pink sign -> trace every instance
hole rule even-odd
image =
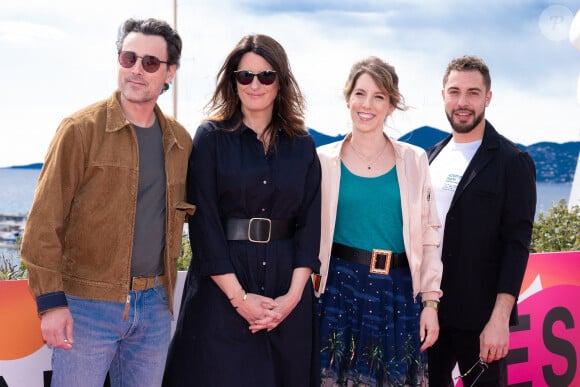
[[[577,372],[578,354],[580,347],[580,330],[576,327],[580,321],[580,286],[561,285],[539,291],[519,304],[520,324],[511,331],[510,338],[510,353],[508,359],[508,381],[510,385],[516,385],[520,383],[533,383],[527,385],[568,386],[580,386],[580,377]]]
[[[580,324],[580,251],[570,252],[546,253],[531,254],[529,260],[523,283],[518,305],[519,325],[512,328],[510,338],[510,352],[508,356],[508,381],[511,386],[580,386],[580,373],[578,369],[578,359],[580,351],[580,332],[578,328]],[[44,373],[50,369],[50,351],[43,344],[33,298],[28,291],[26,281],[8,281],[0,285],[0,330],[10,334],[0,341],[0,386],[40,385]],[[179,309],[179,303],[185,272],[180,272],[180,281],[176,289],[176,314]],[[461,380],[456,386],[461,386]]]
[[[578,359],[580,352],[580,270],[580,251],[571,252],[537,253],[530,255],[518,304],[519,325],[511,328],[510,341],[510,351],[508,357],[508,382],[510,386],[580,386],[580,373],[578,369]],[[462,387],[462,382],[458,381],[455,387]]]
[[[508,381],[510,385],[580,386],[580,375],[578,371],[578,356],[580,349],[580,331],[577,327],[580,323],[580,252],[532,253],[529,260],[518,306],[519,325],[511,328],[510,341],[510,352],[508,356]]]

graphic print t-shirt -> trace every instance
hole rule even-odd
[[[481,144],[481,140],[467,143],[455,143],[452,139],[441,151],[432,162],[430,166],[430,171],[433,189],[435,194],[437,207],[441,223],[444,227],[447,213],[458,185],[467,167]]]

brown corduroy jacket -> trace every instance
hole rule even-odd
[[[32,207],[25,226],[21,254],[29,273],[29,285],[36,298],[39,312],[66,305],[63,293],[84,298],[125,303],[129,289],[131,261],[138,183],[139,161],[137,138],[132,127],[123,114],[119,101],[119,90],[109,98],[91,105],[64,119],[60,125],[47,153],[37,186]],[[165,272],[168,279],[166,286],[172,309],[172,298],[176,275],[176,260],[180,256],[183,227],[186,213],[193,214],[194,207],[186,202],[186,179],[188,160],[191,150],[191,136],[176,120],[163,114],[157,105],[154,110],[161,126],[165,161],[166,187],[166,231],[164,260]]]

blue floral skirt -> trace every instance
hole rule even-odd
[[[321,297],[319,307],[321,330],[321,358],[322,378],[326,380],[332,379],[335,385],[400,386],[422,386],[425,378],[426,355],[420,353],[419,318],[421,307],[420,297],[413,299],[412,281],[409,268],[391,269],[388,275],[370,273],[367,266],[332,257],[325,292]]]

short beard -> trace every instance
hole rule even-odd
[[[473,124],[456,124],[453,120],[452,116],[448,113],[446,113],[446,115],[451,126],[453,130],[457,133],[462,133],[462,134],[471,132],[473,129],[481,123],[484,117],[485,112],[485,108],[481,113],[480,115],[476,116],[474,121]]]

